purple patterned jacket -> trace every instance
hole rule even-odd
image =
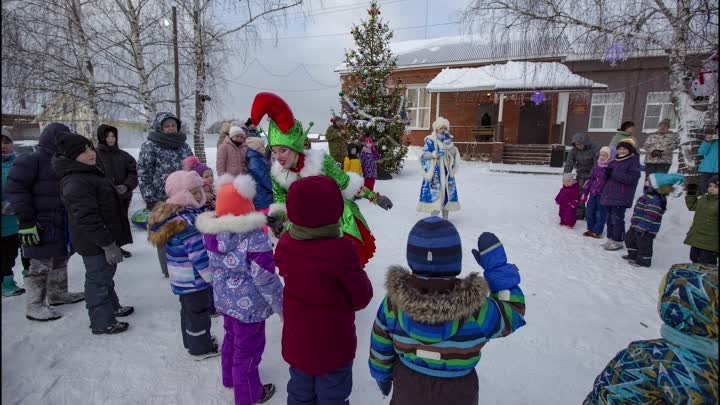
[[[377,163],[380,158],[379,152],[374,148],[370,150],[363,146],[360,156],[363,174],[363,178],[374,179],[377,177]]]
[[[204,235],[204,242],[210,258],[210,268],[214,273],[213,289],[216,309],[220,312],[246,323],[262,322],[274,313],[282,314],[283,302],[283,286],[275,270],[272,248],[269,237],[261,229],[266,223],[265,215],[256,211],[242,216],[229,215],[217,218],[214,212],[208,212],[199,216],[196,221],[196,226]]]

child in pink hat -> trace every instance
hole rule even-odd
[[[210,284],[214,278],[209,266],[209,259],[202,240],[202,235],[195,226],[195,219],[203,210],[206,200],[203,188],[203,179],[194,171],[177,171],[168,176],[165,183],[165,192],[168,197],[166,201],[160,204],[152,211],[148,224],[149,234],[148,239],[154,246],[164,246],[172,291],[178,296],[181,304],[181,331],[184,345],[191,357],[198,360],[219,356],[218,345],[214,337],[210,334],[211,322],[210,318],[211,302]]]

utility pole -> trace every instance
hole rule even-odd
[[[426,5],[425,12],[425,20],[424,35],[424,39],[427,39],[428,20],[428,4],[429,0],[426,0],[425,5]]]
[[[172,6],[173,41],[174,61],[174,79],[175,101],[176,116],[180,119],[180,98],[179,75],[179,67],[178,44],[177,21],[177,11],[176,6]]]

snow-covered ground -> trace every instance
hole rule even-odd
[[[600,248],[601,241],[582,237],[584,221],[573,230],[559,227],[554,198],[561,185],[560,175],[541,176],[491,172],[488,165],[466,163],[457,174],[462,211],[450,217],[462,236],[464,252],[464,274],[480,270],[469,251],[482,231],[496,232],[506,248],[510,260],[521,269],[523,289],[527,298],[527,325],[511,336],[488,343],[478,366],[481,403],[501,405],[541,404],[578,405],[591,388],[596,375],[616,353],[631,341],[658,337],[660,324],[656,309],[658,283],[672,263],[686,262],[689,248],[681,244],[692,219],[681,198],[670,199],[661,231],[656,240],[653,267],[648,269],[631,268],[620,257],[624,251],[609,253]],[[135,256],[119,265],[115,287],[123,305],[135,305],[136,313],[125,319],[131,324],[129,332],[113,336],[95,336],[90,333],[88,317],[83,304],[60,307],[65,317],[50,323],[31,322],[24,318],[25,296],[2,299],[2,403],[13,404],[231,404],[234,395],[221,384],[219,357],[198,363],[186,357],[179,332],[179,303],[159,269],[155,250],[146,242],[144,231],[134,229],[135,243],[128,248]],[[421,177],[414,148],[402,174],[389,181],[378,181],[377,189],[391,198],[396,206],[388,212],[361,202],[361,207],[377,239],[378,253],[366,268],[374,284],[375,296],[369,307],[357,314],[358,346],[351,403],[361,405],[386,404],[367,369],[369,337],[376,310],[384,294],[384,275],[389,264],[405,264],[405,243],[410,228],[423,216],[414,210]],[[281,324],[276,316],[267,321],[267,346],[261,366],[262,382],[276,384],[279,390],[269,405],[285,404],[288,372],[280,353]],[[70,261],[70,285],[74,292],[83,289],[84,268],[77,254]],[[213,319],[213,332],[223,339],[222,320]],[[214,167],[215,149],[208,149],[208,158]]]

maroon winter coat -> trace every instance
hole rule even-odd
[[[275,262],[285,283],[283,310],[282,356],[288,364],[306,374],[314,376],[324,375],[350,363],[355,357],[357,341],[355,327],[355,312],[368,306],[373,294],[371,283],[362,268],[358,254],[352,242],[344,238],[304,240],[293,240],[286,231],[276,247]]]
[[[569,187],[563,186],[554,201],[559,205],[559,214],[561,222],[560,223],[561,225],[574,226],[576,222],[576,210],[578,206],[579,198],[579,185],[576,181],[573,185]]]

